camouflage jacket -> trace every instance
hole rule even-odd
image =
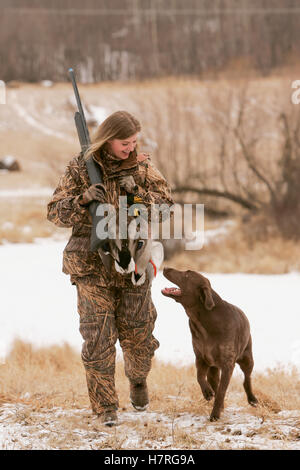
[[[63,273],[71,275],[71,283],[75,282],[77,277],[82,277],[88,275],[98,275],[100,284],[108,287],[117,286],[122,287],[131,286],[130,276],[123,276],[115,271],[110,275],[106,270],[97,252],[90,252],[91,217],[87,206],[80,205],[81,196],[90,185],[88,174],[83,156],[79,154],[70,161],[47,207],[47,219],[60,227],[72,227],[72,234],[63,252]],[[142,196],[143,203],[147,208],[151,208],[151,204],[174,204],[171,194],[170,187],[164,178],[152,163],[150,157],[130,168],[117,173],[111,173],[105,170],[109,163],[102,154],[102,158],[94,156],[94,160],[101,166],[103,181],[107,191],[104,202],[108,202],[118,208],[118,197],[123,194],[118,182],[118,177],[122,175],[132,175],[139,186],[139,192]]]

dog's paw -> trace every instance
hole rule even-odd
[[[254,407],[257,407],[259,403],[255,396],[254,396],[250,398],[249,397],[248,402],[249,404]]]
[[[203,395],[206,400],[209,401],[215,396],[215,394],[213,390],[210,386],[207,386],[206,388],[202,390]]]
[[[218,421],[220,417],[220,414],[212,412],[210,416],[210,419],[208,419],[212,422]]]

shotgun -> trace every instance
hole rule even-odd
[[[76,81],[74,70],[70,67],[69,73],[76,99],[78,110],[75,112],[74,119],[83,155],[91,143],[87,125]],[[94,251],[99,250],[104,243],[106,243],[106,239],[102,240],[97,237],[96,231],[97,223],[105,216],[97,216],[96,212],[100,202],[94,201],[89,204],[89,210],[92,217],[92,227],[91,236],[90,251]],[[86,162],[86,166],[91,184],[103,183],[103,179],[100,167],[95,162],[92,155]]]

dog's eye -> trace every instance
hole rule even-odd
[[[137,250],[141,249],[144,244],[144,241],[140,240],[139,242],[138,240],[137,246]]]

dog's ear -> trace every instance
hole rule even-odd
[[[212,310],[215,306],[214,300],[213,299],[211,287],[207,285],[203,286],[201,286],[199,290],[200,290],[200,299],[201,301],[204,305],[207,310]]]

